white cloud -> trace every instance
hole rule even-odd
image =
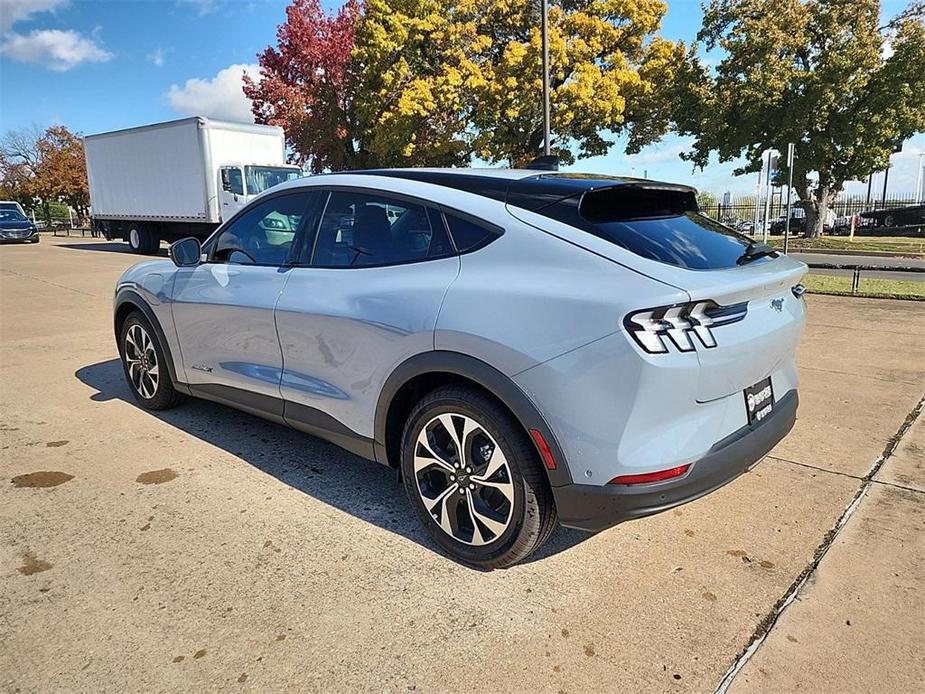
[[[157,67],[163,67],[165,60],[165,52],[160,46],[146,56],[146,59],[152,63]]]
[[[892,41],[888,36],[884,41],[881,47],[881,56],[883,60],[887,60],[893,56],[896,50],[892,46]]]
[[[0,33],[5,33],[16,23],[24,20],[33,14],[54,10],[66,3],[69,0],[0,0]]]
[[[39,64],[55,71],[67,71],[84,62],[105,62],[111,59],[112,55],[93,40],[84,36],[73,30],[34,30],[27,35],[12,33],[6,35],[0,48],[0,54],[18,62]]]
[[[633,165],[647,164],[651,164],[680,161],[680,154],[690,150],[693,144],[693,139],[684,139],[668,146],[660,145],[649,146],[643,149],[639,154],[633,155],[627,157]]]
[[[246,73],[255,78],[258,76],[258,66],[251,64],[235,64],[221,70],[212,78],[201,79],[197,78],[190,79],[182,86],[172,85],[167,94],[168,102],[173,109],[184,115],[199,115],[238,121],[253,122],[250,100],[245,96],[242,89],[243,83],[242,77]]]
[[[190,5],[196,7],[198,16],[205,16],[210,14],[216,12],[220,3],[220,0],[179,0],[179,4],[184,5]]]

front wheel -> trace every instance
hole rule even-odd
[[[557,517],[550,490],[535,449],[513,417],[491,397],[475,389],[466,387],[444,387],[427,394],[414,408],[405,426],[402,443],[401,467],[406,494],[431,538],[450,555],[466,563],[485,569],[504,568],[524,559],[547,540],[555,526]]]
[[[119,345],[125,378],[136,400],[145,408],[151,410],[162,410],[171,408],[182,402],[184,396],[174,388],[166,363],[166,354],[151,325],[141,312],[135,311],[127,316],[121,328]]]

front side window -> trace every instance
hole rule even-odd
[[[450,244],[439,218],[421,205],[372,193],[335,191],[331,194],[322,217],[314,247],[311,264],[320,267],[356,267],[398,264],[449,256],[451,252]]]
[[[212,258],[216,262],[280,266],[287,261],[297,231],[311,199],[311,193],[304,192],[274,197],[263,201],[246,210],[234,219],[217,237]]]
[[[244,195],[244,189],[243,176],[241,170],[238,168],[228,168],[223,170],[223,186],[226,191],[238,195]]]
[[[247,186],[247,194],[254,195],[264,191],[276,185],[299,177],[299,171],[293,169],[281,167],[253,166],[245,166],[245,175]]]

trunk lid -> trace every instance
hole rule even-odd
[[[738,268],[697,273],[689,272],[681,282],[693,300],[712,300],[724,307],[746,303],[747,309],[742,320],[712,329],[716,347],[707,349],[698,344],[697,353],[701,368],[696,399],[702,403],[740,392],[767,377],[785,361],[793,358],[805,322],[805,308],[803,300],[794,294],[793,289],[806,273],[806,265],[782,255],[778,258],[758,260]],[[784,393],[775,393],[776,399]]]

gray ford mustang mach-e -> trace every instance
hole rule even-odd
[[[366,171],[308,177],[274,187],[222,225],[202,247],[194,238],[175,242],[167,260],[145,262],[126,270],[115,290],[115,330],[127,380],[140,405],[155,410],[172,407],[189,395],[217,401],[308,432],[399,470],[410,502],[435,542],[457,559],[485,568],[505,567],[529,555],[546,540],[557,524],[594,531],[698,498],[737,477],[764,456],[794,425],[798,399],[794,353],[804,324],[803,265],[698,213],[693,188],[636,179],[523,170],[408,170]]]

